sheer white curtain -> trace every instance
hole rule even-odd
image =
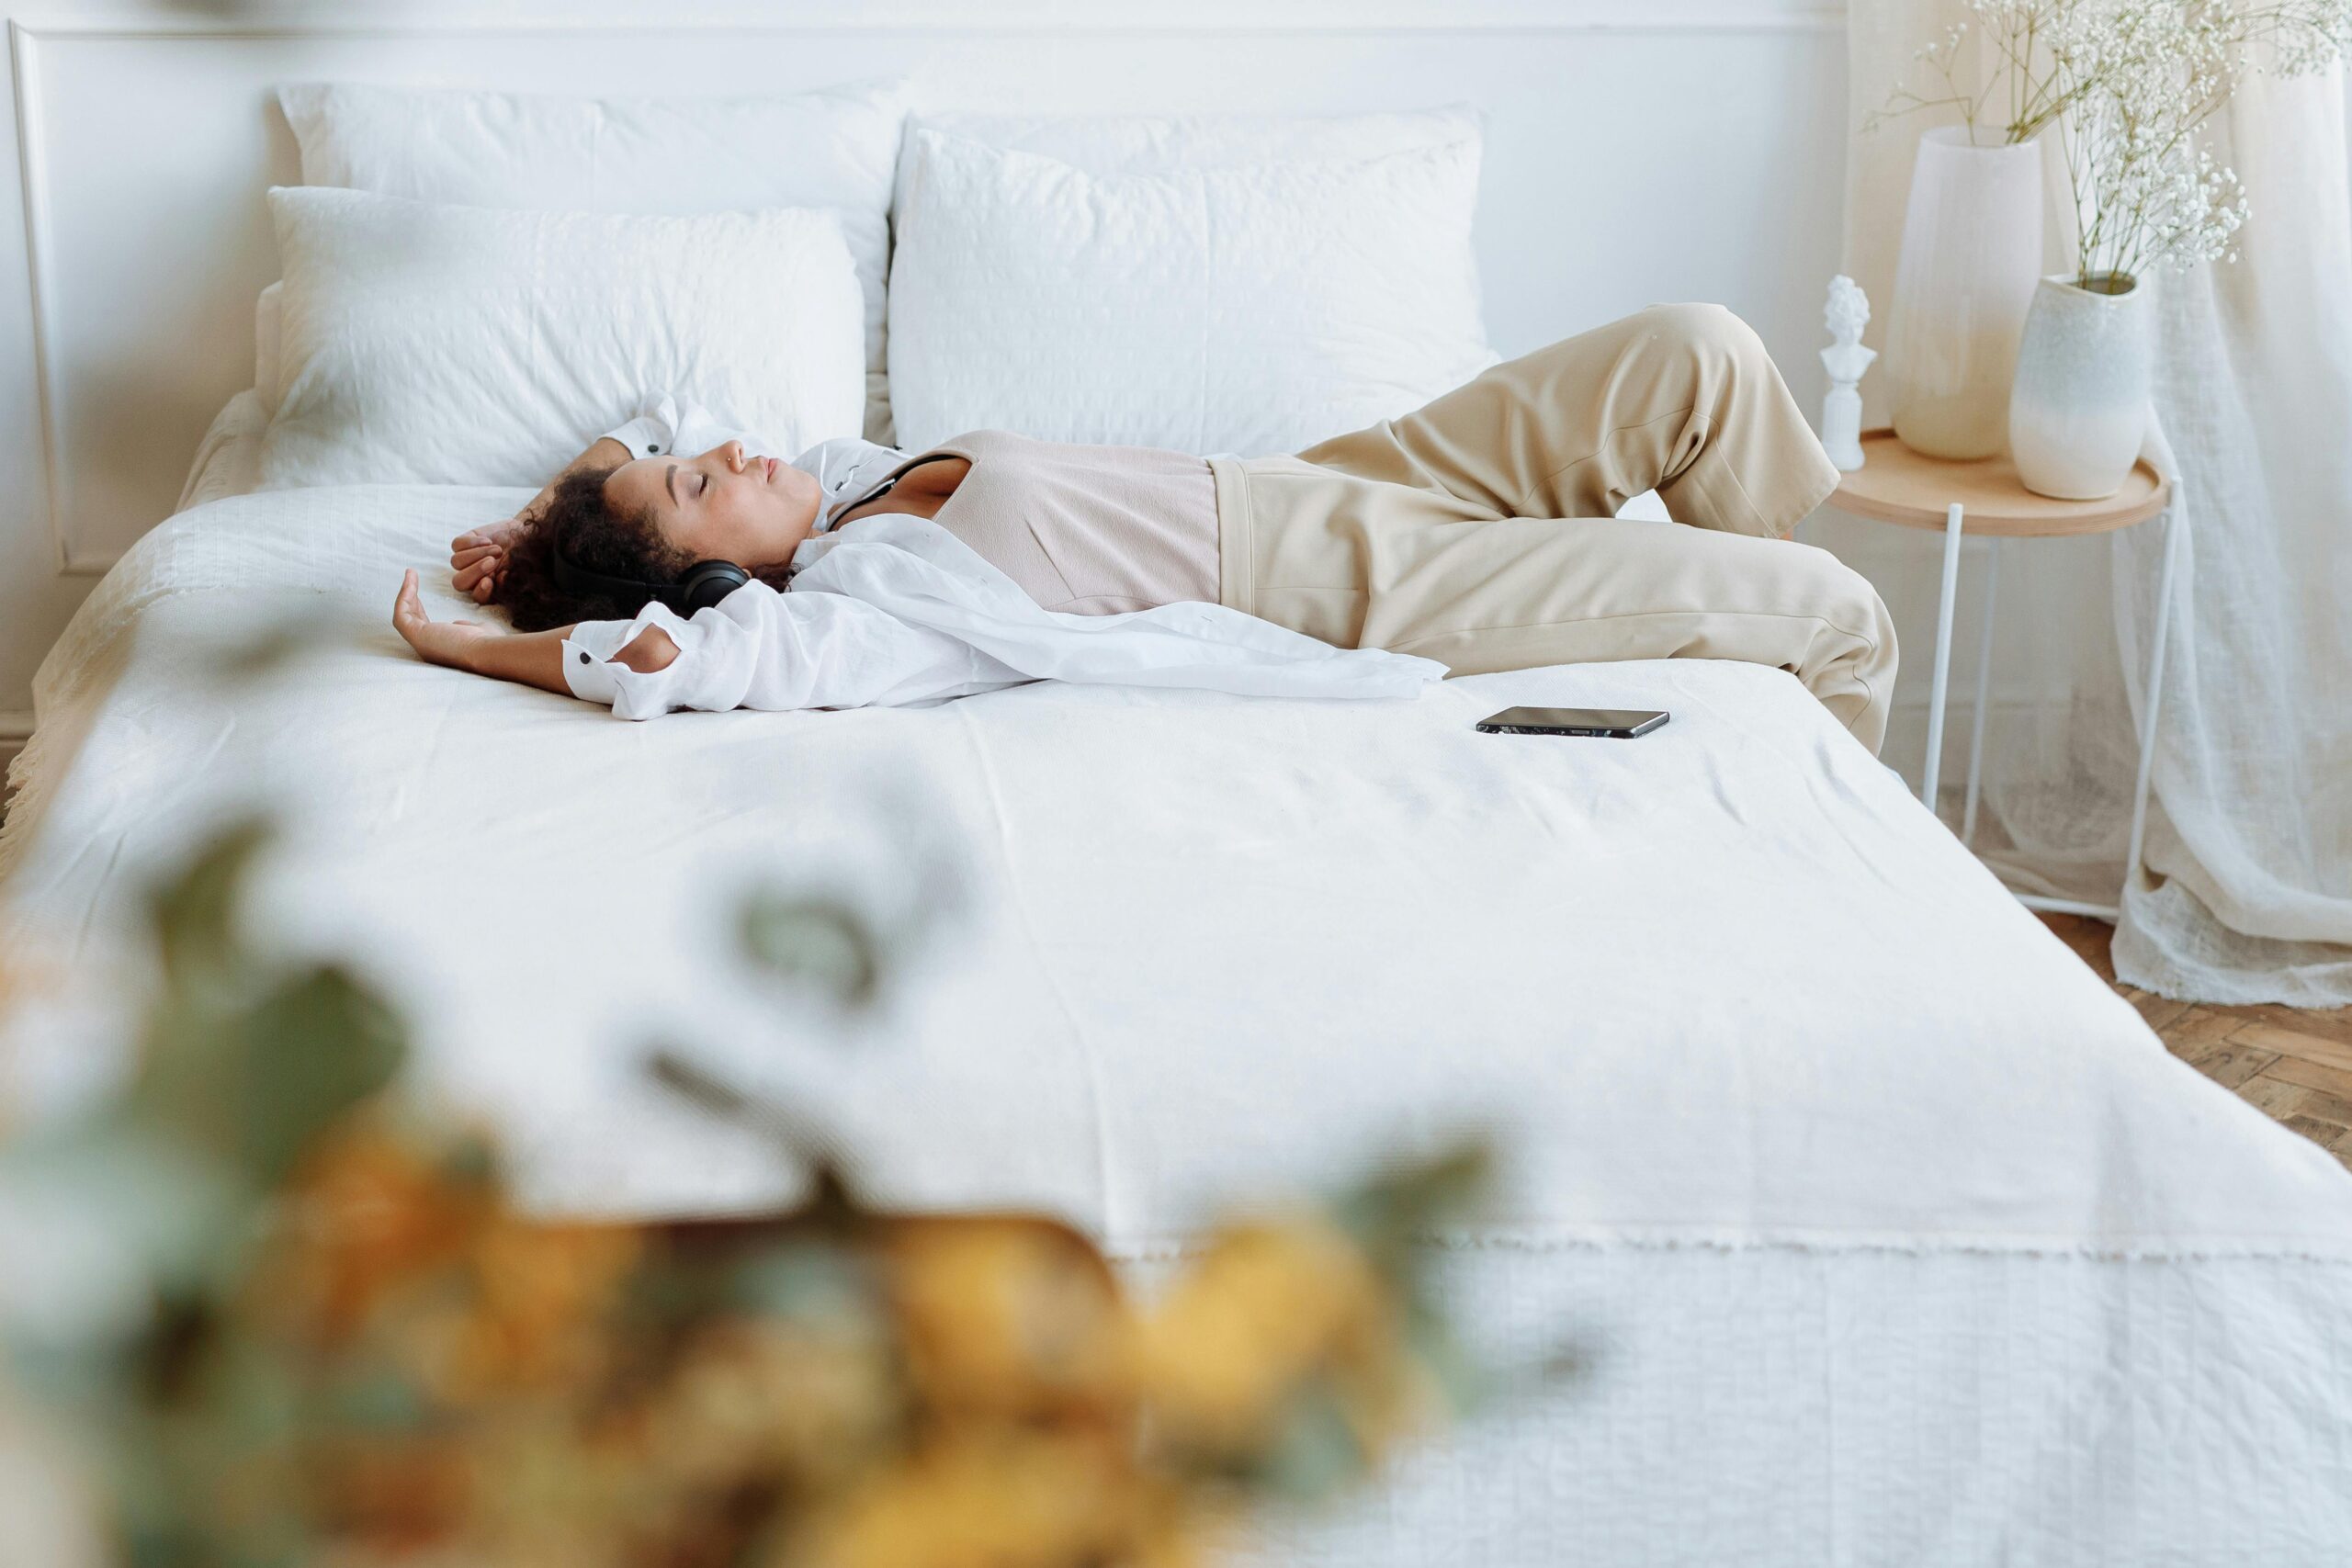
[[[2211,130],[2215,156],[2237,169],[2253,207],[2236,262],[2159,279],[2157,413],[2180,474],[2172,525],[2187,529],[2166,660],[2145,868],[2127,890],[2114,955],[2123,979],[2177,998],[2324,1007],[2352,1004],[2352,220],[2341,78],[2250,82]],[[2095,539],[2011,542],[2001,556],[1977,849],[2017,886],[2106,902],[2120,877],[2163,534],[2154,524]],[[1951,0],[1871,0],[1850,13],[1847,265],[1884,312],[1919,119],[1862,132],[1861,120],[1910,70],[1911,54],[1962,15]],[[1890,760],[1917,777],[1939,559],[1931,540],[1826,517],[1813,535],[1877,580],[1907,637]],[[1955,638],[1953,707],[1943,778],[1955,795],[1964,773],[1984,546],[1972,547]]]

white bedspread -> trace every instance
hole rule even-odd
[[[1493,1126],[1510,1156],[1495,1208],[1448,1239],[1469,1252],[1464,1310],[1491,1343],[1525,1339],[1559,1313],[1668,1359],[1558,1420],[1592,1439],[1520,1435],[1476,1468],[1435,1459],[1385,1517],[1287,1547],[1301,1561],[1432,1561],[1480,1490],[1526,1529],[1476,1561],[1536,1562],[1573,1538],[1602,1562],[1704,1560],[1709,1541],[1747,1562],[2207,1562],[2252,1542],[2276,1562],[2351,1536],[2352,1182],[2332,1159],[2168,1057],[2154,1036],[1782,671],[1699,660],[1562,668],[1449,682],[1419,700],[1321,704],[1038,684],[923,710],[681,716],[623,727],[589,706],[415,663],[386,623],[401,565],[435,563],[459,528],[512,508],[516,491],[370,489],[242,496],[175,517],[101,585],[46,668],[20,810],[0,849],[14,908],[75,956],[106,952],[155,859],[256,780],[300,825],[269,884],[288,942],[363,953],[411,1007],[433,1084],[499,1117],[545,1202],[598,1210],[747,1205],[784,1190],[759,1150],[688,1120],[638,1086],[631,1063],[655,1028],[836,1122],[874,1190],[892,1201],[1046,1206],[1139,1259],[1165,1254],[1220,1194],[1326,1179],[1371,1149]],[[878,1018],[846,1032],[744,982],[722,919],[730,891],[759,876],[836,878],[887,904],[894,849],[924,834],[957,853],[955,917]],[[1794,1472],[1740,1499],[1683,1498],[1671,1544],[1611,1554],[1612,1516],[1558,1465],[1676,1468],[1683,1446],[1710,1464]],[[221,694],[196,674],[232,629],[296,612],[325,616],[326,642],[298,677]],[[1473,719],[1519,702],[1671,708],[1673,723],[1633,743],[1477,735]],[[52,1085],[86,1070],[80,1026],[52,1018],[13,1063],[20,1081]],[[2229,1479],[2256,1457],[2296,1478],[2291,1508]],[[1673,1437],[1677,1413],[1736,1383],[1735,1409]],[[1781,1509],[1815,1508],[1775,1546],[1755,1531]],[[1684,1497],[1686,1476],[1638,1479],[1651,1500]],[[1701,1338],[1652,1343],[1657,1309]]]

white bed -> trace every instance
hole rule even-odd
[[[173,517],[102,582],[41,671],[40,727],[0,855],[11,909],[80,960],[111,953],[155,861],[258,784],[298,825],[268,883],[272,922],[289,943],[362,953],[413,1008],[433,1086],[498,1119],[542,1202],[608,1213],[752,1206],[789,1190],[758,1150],[690,1122],[640,1088],[631,1064],[655,1028],[837,1122],[873,1191],[891,1202],[1035,1205],[1071,1217],[1148,1277],[1221,1195],[1331,1179],[1370,1150],[1488,1125],[1509,1151],[1508,1180],[1490,1213],[1446,1236],[1448,1295],[1479,1348],[1503,1365],[1573,1337],[1597,1352],[1586,1382],[1502,1407],[1407,1467],[1391,1493],[1269,1541],[1263,1560],[1294,1563],[2337,1563],[2352,1524],[2352,1177],[2182,1065],[1781,671],[1698,660],[1552,669],[1451,682],[1417,702],[1310,704],[1044,684],[921,710],[677,716],[633,727],[579,703],[423,667],[386,624],[396,572],[522,499],[516,491],[376,487],[228,496]],[[723,941],[726,893],[761,874],[842,882],[888,908],[901,847],[926,840],[954,856],[955,915],[911,963],[896,1002],[846,1032],[745,984]],[[1669,707],[1674,722],[1638,744],[1575,744],[1474,734],[1476,716],[1518,701]],[[9,1071],[36,1095],[62,1095],[95,1073],[108,1002],[102,987],[18,1032]],[[325,631],[302,675],[225,691],[198,678],[212,650],[289,615]],[[253,433],[226,418],[192,498],[243,488]]]

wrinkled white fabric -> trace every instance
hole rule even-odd
[[[2120,977],[2170,997],[2325,1008],[2352,1004],[2352,244],[2340,80],[2253,80],[2206,129],[2214,155],[2244,179],[2253,215],[2239,237],[2240,261],[2154,279],[2158,352],[2155,410],[2179,468],[2171,525],[2187,530],[2168,639],[2144,871],[2127,888],[2113,953]],[[2012,540],[2002,547],[1978,849],[2019,888],[2110,903],[2122,878],[2165,525],[2153,524],[2089,540]],[[1893,757],[1917,753],[1935,614],[1939,541],[1836,518],[1810,535],[1871,575],[1920,657],[1907,660]],[[1848,263],[1884,317],[1917,124],[1905,121],[1854,139],[1849,181]],[[1881,104],[1916,51],[1961,14],[1951,0],[1890,0],[1851,16],[1849,85],[1857,115]],[[1974,545],[1965,552],[1943,775],[1948,819],[1959,821],[1984,557]],[[2053,268],[2063,261],[2064,225],[2052,223]]]
[[[200,442],[174,513],[183,512],[208,502],[253,492],[259,488],[259,461],[263,436],[269,419],[269,408],[257,389],[237,393],[224,405]]]

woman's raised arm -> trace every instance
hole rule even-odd
[[[537,687],[559,694],[572,695],[562,668],[563,642],[576,628],[569,626],[529,634],[510,633],[474,621],[432,621],[422,605],[415,569],[407,570],[394,604],[393,624],[401,637],[426,662]],[[662,671],[678,656],[678,647],[660,626],[649,626],[613,657],[637,674]]]
[[[536,525],[560,483],[572,473],[585,469],[616,468],[630,460],[634,454],[628,446],[608,435],[601,437],[550,480],[545,487],[510,519],[467,531],[451,541],[452,585],[482,604],[490,603],[505,573],[508,553],[518,532]]]

